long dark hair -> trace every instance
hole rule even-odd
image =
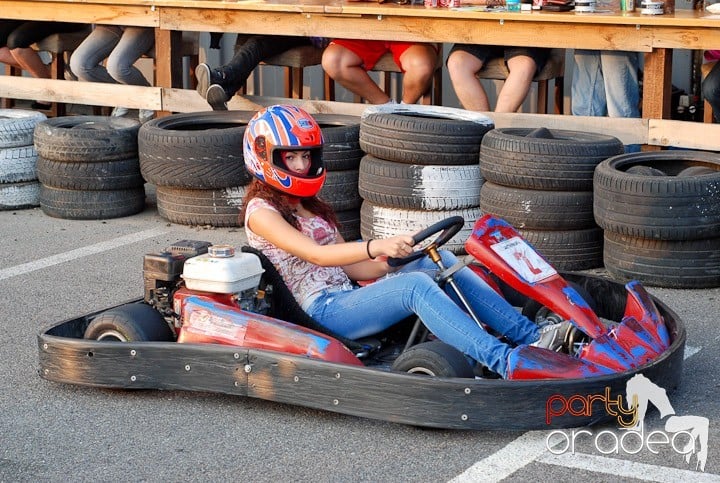
[[[294,215],[294,211],[291,203],[296,199],[288,195],[266,185],[256,178],[253,178],[245,194],[239,216],[240,225],[244,224],[247,204],[252,198],[261,198],[268,202],[279,211],[282,217],[290,224],[300,231],[299,223]],[[299,198],[300,202],[305,209],[320,217],[335,227],[339,227],[337,217],[332,207],[316,195],[315,196],[306,198]]]

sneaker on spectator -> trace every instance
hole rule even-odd
[[[126,116],[129,112],[129,109],[125,107],[116,107],[112,110],[111,115],[111,117],[122,117]]]
[[[211,69],[207,63],[201,63],[196,67],[195,72],[197,83],[196,91],[203,97],[207,99],[207,94],[208,90],[211,85],[221,83],[222,77],[218,69]]]
[[[218,84],[211,84],[207,90],[207,94],[206,99],[214,111],[227,111],[228,109],[227,104],[228,96],[224,89]]]
[[[548,325],[539,329],[540,335],[538,340],[530,345],[535,347],[544,348],[555,352],[559,351],[573,326],[570,322],[566,321]]]
[[[140,109],[139,112],[138,118],[141,123],[144,123],[154,118],[156,114],[154,110],[142,109]]]

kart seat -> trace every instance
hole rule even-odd
[[[261,251],[249,246],[243,246],[240,251],[256,255],[260,260],[264,272],[261,279],[260,288],[262,289],[267,286],[272,286],[272,301],[268,315],[278,319],[287,321],[332,337],[338,340],[351,350],[359,358],[365,357],[379,348],[379,341],[372,339],[353,340],[340,336],[317,322],[302,309],[278,272],[272,263]]]

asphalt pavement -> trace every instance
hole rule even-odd
[[[596,481],[720,481],[720,411],[718,358],[720,289],[680,290],[649,288],[650,292],[680,314],[688,333],[682,383],[669,397],[676,415],[709,418],[705,472],[696,469],[697,454],[689,462],[671,445],[644,445],[637,451],[608,451],[607,440],[596,441],[601,431],[617,434],[617,426],[594,427],[579,441],[574,454],[548,449],[549,431],[524,432],[427,430],[242,397],[177,391],[120,391],[60,384],[39,378],[37,336],[46,327],[64,319],[108,307],[142,295],[142,256],[158,251],[181,238],[244,245],[243,229],[192,227],[172,224],[158,216],[150,186],[147,209],[139,215],[111,220],[74,221],[48,217],[39,209],[0,211],[0,404],[0,482],[31,481],[238,481],[377,482],[577,480]],[[645,433],[666,430],[667,416],[651,410],[645,420]]]

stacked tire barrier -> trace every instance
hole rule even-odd
[[[515,227],[519,233],[557,268],[563,270],[579,270],[601,267],[603,263],[603,235],[593,218],[593,174],[596,166],[605,159],[623,152],[624,148],[621,141],[613,137],[599,134],[560,130],[520,128],[504,128],[491,130],[483,139],[480,154],[480,169],[486,181],[481,191],[480,204],[482,211],[503,218]]]
[[[158,212],[162,217],[176,224],[222,227],[242,226],[239,213],[251,176],[245,168],[243,154],[243,136],[248,123],[256,111],[225,111],[178,114],[149,121],[141,127],[138,136],[140,167],[146,181],[156,186]],[[359,119],[351,116],[315,115],[325,138],[324,157],[328,174],[325,185],[319,194],[334,207],[343,226],[351,229],[345,234],[352,236],[359,231],[359,213],[360,199],[357,193],[357,167],[362,156],[358,141]]]
[[[37,180],[36,166],[37,156],[33,141],[33,135],[36,124],[46,119],[46,115],[35,111],[15,109],[0,109],[0,210],[9,210],[30,208],[39,206],[39,200],[40,184]]]
[[[160,216],[176,224],[221,227],[241,226],[238,216],[247,185],[251,178],[244,165],[242,150],[242,140],[247,123],[255,113],[251,111],[225,111],[178,114],[152,120],[143,124],[138,134],[140,169],[146,181],[156,186],[157,206]]]
[[[678,150],[627,154],[610,158],[597,167],[594,178],[594,214],[598,224],[604,229],[604,264],[609,273],[620,280],[637,279],[648,285],[672,288],[707,288],[720,286],[720,156],[716,153]]]
[[[344,239],[349,241],[360,238],[360,210],[362,202],[358,189],[359,179],[359,167],[364,154],[360,146],[359,136],[360,126],[360,119],[354,116],[321,114],[312,115],[321,127],[324,140],[323,157],[327,174],[325,183],[319,194],[321,198],[327,201],[335,211],[340,225],[339,230]]]
[[[363,239],[381,238],[418,231],[449,216],[460,215],[465,219],[465,227],[444,247],[457,254],[465,254],[464,243],[469,236],[475,222],[481,215],[479,193],[483,182],[478,161],[482,138],[493,126],[492,120],[482,115],[462,110],[435,106],[407,105],[369,107],[363,115],[360,127],[360,146],[366,153],[360,164],[359,191],[363,200],[361,210],[361,232]]]
[[[145,206],[144,182],[139,169],[137,141],[137,135],[140,124],[137,120],[97,116],[69,116],[48,119],[37,124],[34,133],[35,147],[38,153],[37,164],[37,173],[40,184],[40,205],[43,212],[49,216],[67,219],[107,219],[128,216],[141,212]]]

